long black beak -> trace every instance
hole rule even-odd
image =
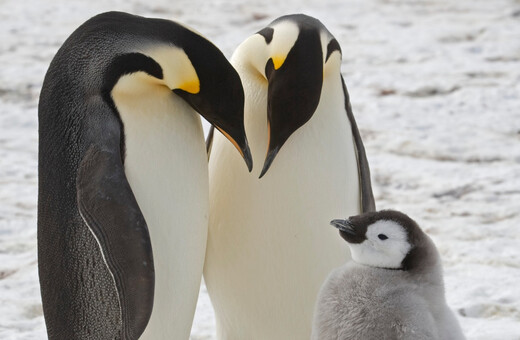
[[[235,147],[239,152],[245,161],[249,171],[251,173],[253,164],[252,157],[246,136],[245,132],[237,134],[237,139],[233,138],[232,136],[222,129],[218,127],[216,127]]]
[[[250,172],[253,164],[244,128],[244,92],[240,77],[237,72],[218,48],[202,37],[195,34],[187,34],[184,39],[182,47],[189,58],[197,74],[200,86],[198,93],[190,93],[177,88],[172,91],[182,98],[211,124],[226,136],[229,141],[235,146],[242,156]]]
[[[243,115],[244,113],[244,95],[239,78],[234,82],[230,82],[229,87],[234,86],[226,94],[229,100],[216,99],[218,93],[214,88],[204,92],[202,86],[199,94],[191,94],[181,90],[175,89],[174,92],[183,98],[211,124],[217,129],[232,143],[242,156],[248,168],[251,173],[253,164],[252,157],[245,132]],[[229,92],[234,92],[234,95],[230,95]],[[220,94],[224,99],[224,94]]]
[[[269,169],[281,146],[274,147],[271,147],[271,143],[269,143],[268,149],[264,163],[264,165],[260,175],[259,178],[262,178],[268,170]]]
[[[245,132],[244,123],[244,92],[240,78],[236,71],[220,52],[213,46],[214,57],[211,62],[198,61],[199,53],[190,59],[196,68],[200,79],[200,92],[194,94],[178,89],[172,91],[181,97],[229,140],[239,152],[243,158],[250,172],[252,169],[253,163],[251,154]],[[205,51],[208,55],[211,52]],[[220,54],[216,54],[215,50]]]
[[[330,222],[331,225],[344,232],[353,236],[357,236],[354,225],[348,220],[336,219]]]
[[[318,30],[302,28],[297,41],[288,54],[280,68],[276,69],[271,58],[266,65],[265,74],[268,80],[268,106],[267,111],[269,137],[268,148],[260,179],[269,169],[281,147],[293,133],[311,118],[319,103],[323,79],[323,54]]]

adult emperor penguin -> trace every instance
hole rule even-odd
[[[39,104],[39,167],[38,242],[39,271],[43,306],[49,339],[137,339],[143,334],[141,339],[188,339],[201,280],[206,242],[209,204],[207,155],[199,113],[223,133],[241,153],[250,169],[252,164],[243,124],[244,93],[238,74],[216,47],[197,33],[171,21],[145,18],[117,12],[99,14],[80,26],[65,42],[53,60],[45,78]]]
[[[204,277],[217,318],[217,338],[222,339],[310,339],[314,303],[320,287],[330,271],[343,263],[348,251],[325,222],[337,214],[356,214],[374,209],[369,170],[363,146],[350,106],[349,97],[340,72],[341,52],[338,42],[318,20],[304,15],[289,15],[278,19],[243,42],[233,54],[231,62],[241,76],[245,94],[245,126],[254,160],[257,164],[265,161],[263,169],[249,174],[239,163],[240,159],[234,155],[221,134],[215,133],[208,143],[210,151],[210,221]]]
[[[458,322],[446,303],[440,258],[435,246],[431,240],[410,217],[400,212],[387,210],[352,217],[347,220],[335,220],[331,222],[337,228],[350,247],[353,261],[333,271],[323,285],[318,299],[313,328],[312,340],[387,339],[459,340],[464,337]]]

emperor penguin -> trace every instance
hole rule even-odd
[[[199,115],[203,116],[229,139],[251,169],[252,161],[243,125],[244,94],[239,75],[216,47],[198,33],[172,21],[146,18],[118,12],[109,12],[94,17],[83,24],[67,39],[52,61],[45,78],[39,102],[39,185],[38,208],[38,260],[43,308],[49,339],[188,339],[201,280],[207,235],[209,204],[208,166],[203,131]]]
[[[369,170],[362,141],[353,116],[348,93],[340,73],[341,51],[338,42],[320,21],[305,15],[287,15],[276,20],[240,44],[232,56],[231,62],[241,77],[245,94],[245,127],[255,164],[264,162],[264,167],[250,174],[246,171],[221,134],[215,133],[208,139],[210,187],[210,220],[204,277],[215,312],[218,339],[310,339],[314,303],[320,286],[332,269],[342,264],[349,252],[325,222],[335,214],[357,214],[375,209]]]
[[[446,302],[440,257],[433,242],[410,217],[398,211],[384,210],[351,217],[346,220],[334,220],[330,223],[339,229],[342,238],[346,240],[351,251],[353,260],[333,271],[322,286],[318,300],[314,319],[312,340],[387,339],[454,340],[465,339],[459,324]]]

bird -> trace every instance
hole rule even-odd
[[[243,124],[244,91],[239,76],[221,51],[203,36],[179,23],[162,19],[152,19],[119,12],[106,12],[93,17],[77,28],[63,44],[53,59],[45,76],[39,103],[38,265],[44,316],[49,339],[188,339],[201,281],[208,226],[209,194],[207,156],[200,114],[227,137],[251,170],[252,160]]]
[[[427,234],[423,232],[416,222],[404,213],[393,210],[383,210],[350,217],[346,220],[338,219],[331,222],[339,231],[342,238],[347,242],[352,254],[352,260],[331,272],[321,288],[315,312],[312,340],[385,339],[433,339],[446,340],[465,339],[459,324],[446,302],[440,256],[434,244]]]
[[[265,164],[249,173],[243,168],[222,135],[216,131],[208,136],[210,191],[210,217],[204,279],[215,311],[217,339],[310,339],[314,303],[322,283],[332,269],[340,265],[348,252],[325,221],[336,214],[345,216],[375,209],[367,157],[353,114],[348,93],[341,74],[341,50],[338,42],[319,20],[303,14],[293,14],[278,18],[239,45],[231,57],[231,62],[241,77],[245,94],[244,122],[254,162]]]

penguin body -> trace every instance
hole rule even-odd
[[[178,24],[167,20],[149,19],[118,12],[99,14],[80,26],[65,42],[51,63],[43,85],[39,106],[39,134],[38,260],[43,307],[49,339],[188,339],[199,289],[206,244],[208,209],[207,161],[199,113],[228,134],[247,159],[249,152],[243,129],[243,93],[239,77],[218,49],[201,36]]]
[[[245,93],[245,125],[255,164],[261,163],[266,156],[264,167],[249,174],[242,169],[221,135],[216,132],[210,141],[210,222],[204,277],[216,315],[218,339],[302,339],[310,337],[314,303],[321,284],[331,270],[339,265],[348,252],[323,221],[334,212],[347,213],[373,209],[373,201],[367,163],[340,72],[341,55],[338,43],[318,20],[302,15],[295,15],[280,18],[241,44],[234,53],[231,62],[241,77]]]
[[[356,339],[465,339],[455,317],[447,305],[445,300],[441,265],[439,255],[433,243],[409,217],[397,211],[382,211],[375,213],[369,213],[343,220],[336,220],[332,222],[340,231],[341,235],[348,243],[351,248],[353,260],[333,271],[322,286],[316,308],[313,326],[313,340]]]

